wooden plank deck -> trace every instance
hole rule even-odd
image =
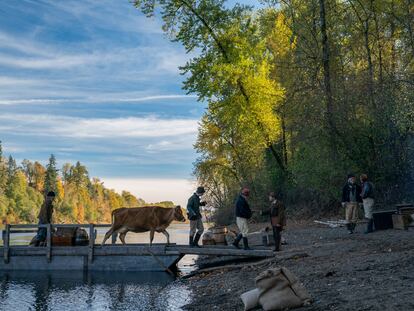
[[[230,246],[216,247],[207,246],[199,248],[192,248],[185,245],[168,245],[163,244],[150,246],[145,244],[125,245],[108,245],[102,246],[98,245],[94,245],[93,250],[93,257],[100,256],[128,256],[132,255],[136,256],[152,254],[161,256],[164,255],[205,255],[228,256],[261,257],[270,257],[274,256],[273,250],[267,249],[255,249],[249,250],[237,249]],[[9,246],[9,257],[18,256],[47,256],[50,252],[50,256],[90,256],[90,246],[55,246],[50,248],[46,247],[11,246]],[[0,253],[4,251],[3,247],[0,247]]]

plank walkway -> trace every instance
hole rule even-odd
[[[205,246],[198,248],[193,248],[183,245],[176,245],[174,246],[170,246],[166,247],[166,253],[168,254],[177,253],[185,255],[189,254],[196,255],[205,255],[228,256],[233,256],[256,257],[274,257],[274,252],[269,249],[255,249],[249,250],[237,249],[231,246],[213,247],[209,246]]]

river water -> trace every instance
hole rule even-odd
[[[0,310],[122,310],[150,310],[161,311],[168,310],[175,311],[182,310],[183,306],[191,301],[191,290],[168,274],[163,272],[139,272],[135,273],[127,272],[91,272],[87,273],[81,271],[65,272],[15,271],[13,272],[0,272]],[[171,243],[186,244],[188,237],[188,224],[172,224],[168,230],[171,237]],[[195,269],[194,261],[197,257],[187,255],[179,263],[179,270],[185,274]],[[136,234],[129,233],[126,240],[130,243],[147,243],[149,239],[149,233]],[[16,244],[29,243],[31,236],[19,234],[11,239]],[[161,234],[156,234],[154,243],[165,243],[165,237]],[[98,232],[97,243],[101,242],[104,230]]]

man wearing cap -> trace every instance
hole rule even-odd
[[[353,233],[355,229],[358,216],[358,207],[359,203],[362,203],[361,194],[361,187],[356,183],[356,179],[354,174],[348,174],[347,183],[344,185],[342,193],[342,205],[345,209],[345,216],[346,224],[349,234]]]
[[[39,219],[38,224],[50,224],[52,221],[53,207],[53,203],[55,198],[55,194],[53,191],[49,191],[46,196],[43,204],[41,208],[39,213],[38,218]],[[30,243],[31,246],[39,246],[39,244],[45,242],[47,233],[47,229],[45,228],[39,228],[37,234],[32,240]]]
[[[190,197],[188,201],[187,206],[188,217],[190,221],[190,228],[189,243],[190,247],[200,247],[198,242],[204,230],[204,227],[202,221],[202,216],[200,210],[200,206],[205,206],[206,204],[205,202],[201,202],[201,197],[205,192],[204,187],[199,186],[195,193]]]
[[[251,210],[247,201],[248,196],[249,198],[250,190],[246,187],[244,187],[241,192],[236,202],[236,222],[240,232],[233,243],[236,248],[239,248],[239,243],[241,239],[243,239],[244,249],[249,250],[247,235],[248,233],[248,219],[250,219],[252,215]]]

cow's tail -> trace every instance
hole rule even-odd
[[[111,223],[113,226],[114,222],[114,215],[117,210],[116,209],[112,211],[111,214]]]

